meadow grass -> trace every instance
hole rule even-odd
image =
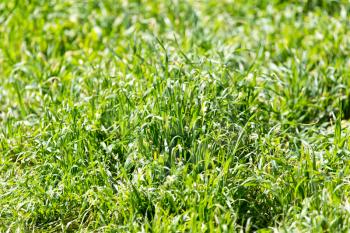
[[[350,232],[350,143],[349,139],[350,97],[350,2],[346,0],[253,0],[249,1],[233,0],[128,0],[2,0],[0,4],[0,232],[297,232]]]

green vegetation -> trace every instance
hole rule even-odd
[[[350,119],[350,2],[346,0],[298,0],[294,1],[272,0],[187,0],[129,0],[2,0],[0,4],[0,232],[132,232],[273,232],[348,232],[350,228]]]

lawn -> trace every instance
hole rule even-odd
[[[344,0],[79,0],[1,0],[0,5],[0,232],[277,232],[350,232],[350,1]]]

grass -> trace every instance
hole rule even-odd
[[[350,69],[350,2],[345,0],[260,0],[244,1],[188,0],[124,1],[66,0],[62,1],[26,0],[3,0],[0,6],[0,232],[292,232],[348,232],[350,228],[350,140]]]

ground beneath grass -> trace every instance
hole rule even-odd
[[[0,4],[0,232],[251,232],[348,232],[350,228],[350,143],[349,139],[350,97],[350,2],[343,0],[254,0],[250,1],[218,0],[117,1],[111,0],[33,0],[3,0]]]

